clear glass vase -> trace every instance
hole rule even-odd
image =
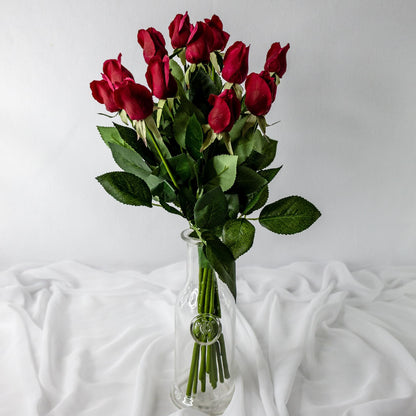
[[[228,288],[216,275],[214,271],[208,263],[202,251],[202,243],[197,239],[191,237],[192,230],[186,230],[180,235],[187,245],[187,261],[185,286],[178,296],[175,308],[175,374],[171,394],[172,401],[180,408],[195,407],[209,414],[216,415],[222,414],[230,402],[234,391],[234,370],[233,366],[235,345],[235,300]]]

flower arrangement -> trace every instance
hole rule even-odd
[[[121,64],[121,57],[104,61],[102,79],[91,82],[90,86],[93,97],[111,113],[119,116],[123,124],[113,123],[112,127],[98,127],[100,135],[111,151],[115,161],[122,171],[110,172],[97,177],[98,181],[111,196],[125,204],[150,207],[156,206],[186,219],[196,238],[201,241],[200,258],[200,284],[198,296],[198,312],[220,316],[214,270],[236,298],[235,260],[251,248],[255,234],[254,221],[275,233],[292,234],[303,231],[316,221],[321,214],[313,204],[299,196],[290,196],[268,204],[269,186],[282,167],[269,167],[275,158],[277,142],[266,135],[268,125],[265,118],[276,98],[277,87],[287,68],[286,56],[290,46],[281,46],[279,42],[273,43],[267,53],[263,71],[249,73],[249,46],[238,40],[226,49],[230,35],[223,30],[223,24],[218,16],[191,24],[188,13],[176,15],[169,27],[169,35],[173,51],[169,56],[163,35],[153,27],[139,30],[137,39],[148,67],[145,75],[148,87],[136,82],[132,73]],[[194,348],[187,387],[187,395],[197,392],[199,376],[201,392],[206,390],[206,373],[212,388],[229,376],[224,343],[220,337],[218,345]],[[247,216],[260,209],[259,215],[254,219]]]

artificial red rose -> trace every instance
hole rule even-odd
[[[103,72],[109,79],[113,85],[120,83],[124,81],[124,79],[129,78],[134,80],[134,78],[130,71],[127,70],[121,63],[121,52],[118,56],[117,60],[115,59],[106,60],[103,65]]]
[[[177,90],[177,84],[174,77],[170,72],[169,65],[169,58],[167,55],[162,59],[158,56],[153,57],[150,61],[146,74],[146,79],[149,86],[152,91],[153,95],[160,99],[165,99],[169,97],[175,97]]]
[[[110,112],[120,111],[120,107],[116,103],[114,97],[114,92],[122,82],[126,79],[134,80],[133,76],[121,63],[121,54],[119,54],[117,59],[106,60],[103,65],[103,73],[102,75],[103,79],[98,81],[91,81],[90,86],[93,97],[100,103],[105,105],[106,109]]]
[[[151,58],[155,56],[164,57],[167,53],[165,46],[165,41],[163,35],[158,31],[151,27],[146,30],[142,29],[138,31],[137,39],[139,44],[143,49],[143,55],[146,63],[149,63]]]
[[[105,105],[107,111],[112,112],[120,111],[120,107],[115,103],[114,98],[114,87],[107,80],[103,79],[103,80],[99,80],[91,81],[90,86],[94,99],[100,103]]]
[[[209,62],[211,49],[213,40],[212,32],[210,28],[206,23],[202,22],[197,22],[192,30],[186,46],[186,59],[188,62],[197,64],[203,62]]]
[[[227,132],[230,131],[237,119],[239,118],[241,109],[241,104],[235,93],[232,89],[226,89],[218,96],[211,94],[209,97],[208,101],[213,107],[208,116],[208,122],[215,133]]]
[[[221,19],[217,15],[213,15],[211,19],[205,19],[205,23],[210,27],[212,34],[212,38],[213,38],[211,46],[211,51],[218,50],[223,50],[227,43],[230,36],[227,32],[223,31],[223,25]]]
[[[268,113],[276,95],[276,84],[267,71],[262,71],[260,74],[252,73],[248,76],[245,85],[246,92],[245,101],[247,109],[253,114],[257,116],[261,116]]]
[[[191,27],[189,17],[186,11],[185,15],[177,14],[173,21],[169,24],[169,35],[171,39],[171,44],[174,49],[180,48],[186,46],[188,40],[191,32]]]
[[[280,79],[286,71],[287,67],[286,55],[291,45],[289,44],[282,48],[279,42],[277,42],[272,44],[267,54],[264,70],[270,72],[276,73]]]
[[[246,79],[248,71],[248,58],[249,50],[250,46],[246,47],[244,43],[240,41],[237,41],[227,49],[224,59],[224,63],[222,71],[222,75],[225,80],[232,83],[236,83],[240,84]]]
[[[152,94],[145,86],[138,84],[133,81],[126,80],[115,90],[114,95],[115,101],[118,106],[126,111],[131,120],[143,120],[153,113],[153,105]]]

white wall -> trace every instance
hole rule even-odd
[[[382,264],[416,264],[416,140],[416,94],[415,1],[351,0],[279,1],[275,0],[133,1],[129,0],[109,1],[15,0],[1,4],[0,23],[1,79],[0,126],[0,269],[19,262],[50,262],[63,259],[73,259],[104,267],[138,267],[146,270],[185,258],[178,234],[187,225],[179,219],[160,210],[122,206],[108,196],[94,179],[98,174],[117,169],[109,151],[100,140],[95,124],[108,125],[110,121],[96,114],[104,109],[90,96],[89,81],[99,78],[103,61],[123,52],[123,62],[143,84],[145,65],[136,39],[137,29],[155,26],[168,38],[167,26],[176,13],[188,10],[194,22],[218,13],[231,37],[230,42],[241,40],[251,44],[250,70],[261,71],[267,50],[273,41],[291,42],[287,73],[278,89],[277,101],[268,117],[269,122],[282,120],[268,132],[279,141],[277,165],[284,163],[284,167],[271,190],[273,200],[292,194],[302,195],[317,205],[323,214],[320,220],[305,233],[290,237],[275,235],[259,227],[254,248],[240,260],[240,264],[279,265],[299,260],[320,260],[339,259],[354,267]]]

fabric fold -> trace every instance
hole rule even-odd
[[[237,339],[236,358],[236,388],[234,396],[223,416],[342,416],[415,416],[416,409],[416,267],[396,267],[351,271],[344,263],[296,263],[276,269],[254,267],[238,269]],[[169,399],[170,384],[173,378],[174,308],[176,297],[185,280],[185,263],[178,263],[147,273],[130,270],[103,270],[71,261],[40,266],[18,265],[0,273],[0,415],[27,416],[92,416],[113,415],[134,416],[202,416],[196,409],[176,409]]]

